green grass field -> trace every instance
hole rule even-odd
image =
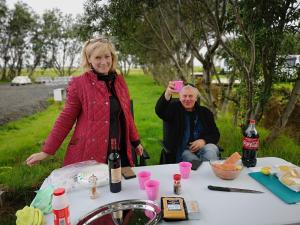
[[[39,165],[31,168],[24,164],[25,159],[31,154],[38,151],[42,143],[49,133],[54,122],[59,113],[62,106],[53,103],[47,110],[5,125],[0,127],[0,184],[7,186],[11,190],[20,191],[38,187],[45,177],[47,177],[52,170],[61,166],[65,149],[69,139],[68,137],[55,156],[43,162]],[[132,71],[131,75],[126,78],[134,104],[134,110],[135,120],[141,137],[142,143],[147,150],[151,157],[148,164],[158,164],[160,155],[161,148],[159,142],[162,137],[162,122],[156,115],[154,110],[155,104],[164,89],[162,86],[156,85],[151,77],[142,75],[136,71]],[[291,139],[283,135],[269,146],[261,146],[258,153],[259,157],[268,156],[274,156],[283,158],[300,166],[300,160],[298,156],[300,151],[300,147]],[[226,115],[221,117],[216,121],[221,133],[220,145],[225,149],[223,156],[227,156],[233,152],[241,150],[241,133],[239,127],[233,127],[230,116]],[[268,131],[258,126],[262,141],[266,136]]]

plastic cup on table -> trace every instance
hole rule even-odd
[[[175,90],[176,92],[180,92],[181,88],[182,90],[183,85],[183,81],[181,80],[175,80],[174,82],[175,86]]]
[[[151,176],[151,172],[149,171],[145,171],[147,170],[138,172],[138,175],[137,173],[139,183],[140,189],[145,190],[145,188],[144,183],[148,180],[150,180]]]
[[[188,179],[189,177],[192,165],[190,162],[180,162],[179,165],[179,170],[181,175],[183,179]]]
[[[160,182],[157,180],[149,180],[145,182],[145,186],[146,192],[148,199],[153,201],[157,199],[158,198]]]

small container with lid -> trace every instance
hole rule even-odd
[[[52,207],[54,218],[54,225],[68,225],[72,224],[70,222],[69,205],[65,190],[64,188],[58,188],[54,190],[53,194],[52,203]]]
[[[97,182],[97,178],[93,173],[92,176],[89,177],[88,181],[90,185],[90,198],[93,199],[97,198],[98,196],[97,190],[96,187]]]
[[[181,184],[181,175],[179,174],[174,174],[173,176],[174,186],[173,184],[174,188],[174,193],[178,195],[180,195],[182,191]]]

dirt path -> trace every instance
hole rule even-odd
[[[47,86],[43,84],[36,84],[20,86],[11,86],[8,84],[1,84],[0,87],[0,126],[10,121],[15,120],[24,116],[30,115],[42,110],[46,108],[48,104],[47,101],[53,94],[53,89],[58,88],[65,87],[64,85],[56,86]]]

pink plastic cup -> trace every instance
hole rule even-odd
[[[181,162],[180,161],[179,166],[180,173],[183,179],[185,179],[189,178],[190,173],[192,165],[190,162]]]
[[[145,190],[145,188],[144,183],[151,178],[151,172],[149,171],[141,171],[137,174],[138,176],[138,178],[140,189]]]
[[[183,85],[183,81],[181,80],[176,80],[174,81],[175,85],[175,90],[176,92],[180,92],[181,88],[182,90]]]
[[[160,182],[157,180],[149,180],[145,182],[145,186],[146,192],[148,199],[153,201],[157,199],[158,197],[159,192],[159,188]]]

